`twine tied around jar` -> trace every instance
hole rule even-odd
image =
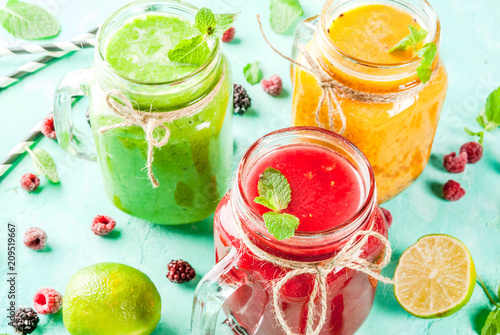
[[[101,135],[110,130],[123,127],[138,126],[144,130],[147,143],[147,156],[146,167],[148,171],[148,178],[151,182],[154,189],[160,185],[153,173],[152,168],[154,148],[160,148],[168,143],[170,136],[170,130],[165,124],[181,118],[194,115],[203,109],[209,102],[213,100],[220,88],[224,79],[225,74],[225,70],[223,70],[219,80],[215,87],[203,98],[192,105],[173,111],[156,113],[150,111],[146,112],[134,109],[130,100],[122,93],[118,90],[113,89],[107,92],[105,97],[107,104],[115,114],[123,118],[125,122],[120,123],[109,126],[102,127],[98,130]],[[154,133],[159,128],[163,128],[165,132],[164,136],[157,137]]]
[[[262,36],[273,51],[291,63],[312,74],[315,78],[321,90],[321,93],[315,113],[315,119],[318,126],[324,127],[320,117],[321,109],[326,100],[328,111],[328,115],[329,129],[343,135],[347,127],[347,122],[346,117],[343,111],[342,104],[337,97],[346,98],[365,103],[383,103],[381,104],[393,103],[416,95],[426,86],[421,83],[404,91],[394,93],[378,94],[356,90],[344,85],[331,77],[313,57],[310,52],[298,45],[299,50],[306,60],[309,66],[299,62],[283,54],[272,45],[264,32],[259,13],[256,16]],[[340,128],[336,129],[334,115],[338,116],[341,122]],[[433,71],[433,74],[437,71]]]
[[[282,288],[290,279],[303,274],[310,274],[314,276],[314,285],[307,304],[307,310],[306,335],[318,335],[321,331],[326,322],[328,305],[327,296],[327,276],[337,268],[347,268],[367,274],[377,280],[387,284],[394,284],[393,280],[380,274],[381,270],[389,264],[392,253],[390,242],[380,233],[373,231],[373,221],[368,229],[355,232],[338,253],[332,258],[318,262],[303,262],[287,260],[268,253],[256,246],[249,238],[243,230],[240,220],[236,219],[236,225],[239,236],[244,244],[255,256],[261,260],[269,262],[284,269],[290,270],[285,275],[274,282],[272,286],[273,302],[272,302],[277,321],[287,335],[296,335],[286,321],[279,295]],[[373,237],[381,241],[385,248],[384,257],[380,263],[373,263],[361,258],[362,249],[368,241],[369,237]],[[314,315],[319,315],[318,324],[314,327]],[[319,303],[320,311],[315,301],[316,297],[319,293]]]

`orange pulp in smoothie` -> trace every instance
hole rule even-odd
[[[447,89],[447,73],[441,61],[436,57],[433,76],[423,89],[412,95],[408,95],[393,103],[381,103],[362,101],[348,97],[337,96],[347,120],[344,136],[351,141],[367,156],[374,170],[378,191],[378,201],[382,202],[390,199],[405,189],[421,174],[429,159],[432,143]],[[409,72],[403,77],[397,64],[410,63],[414,57],[412,48],[388,54],[388,50],[409,34],[408,24],[420,29],[419,22],[408,13],[395,7],[378,4],[359,6],[339,15],[332,20],[327,31],[330,45],[325,47],[316,35],[306,48],[333,79],[354,90],[370,94],[402,92],[421,83],[414,71]],[[328,114],[327,103],[323,104],[320,113],[321,126],[316,123],[315,114],[321,91],[316,79],[309,73],[295,66],[293,73],[294,91],[292,111],[292,125],[328,127]],[[358,59],[358,64],[339,56],[336,61],[328,52],[328,48],[333,48],[352,59]],[[305,63],[304,56],[298,55],[299,62]],[[384,77],[372,77],[382,73]],[[345,71],[346,67],[355,71]]]

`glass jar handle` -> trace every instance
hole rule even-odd
[[[93,73],[92,69],[88,68],[71,72],[65,75],[61,80],[55,93],[54,102],[54,124],[59,144],[63,149],[72,155],[92,161],[96,161],[96,155],[92,138],[88,135],[79,130],[74,127],[73,111],[72,103],[75,97],[84,96],[89,97],[89,89]]]
[[[237,261],[239,260],[239,255],[234,247],[230,252],[218,263],[202,278],[195,291],[191,320],[191,331],[192,335],[215,335],[216,331],[218,315],[221,308],[225,301],[239,288],[245,285],[249,285],[251,281],[248,275],[244,272],[236,268]]]

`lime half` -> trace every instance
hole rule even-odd
[[[421,238],[404,252],[401,257],[395,273],[395,295],[397,300],[406,311],[415,316],[422,318],[436,318],[448,316],[460,310],[471,298],[475,286],[476,276],[474,264],[470,253],[464,244],[455,238],[447,235],[437,235],[427,235]]]

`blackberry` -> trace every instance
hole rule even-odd
[[[33,309],[28,307],[29,308],[20,308],[16,311],[14,316],[14,320],[11,324],[14,328],[17,333],[25,335],[26,334],[31,334],[36,328],[40,320],[37,313]]]
[[[246,91],[242,86],[238,84],[234,84],[234,88],[233,105],[234,108],[233,113],[236,114],[243,115],[246,110],[251,106],[251,99]]]
[[[181,259],[179,260],[172,260],[168,265],[168,269],[167,278],[172,282],[180,284],[181,283],[187,282],[195,278],[196,274],[194,269],[190,265],[189,263],[184,261]]]

